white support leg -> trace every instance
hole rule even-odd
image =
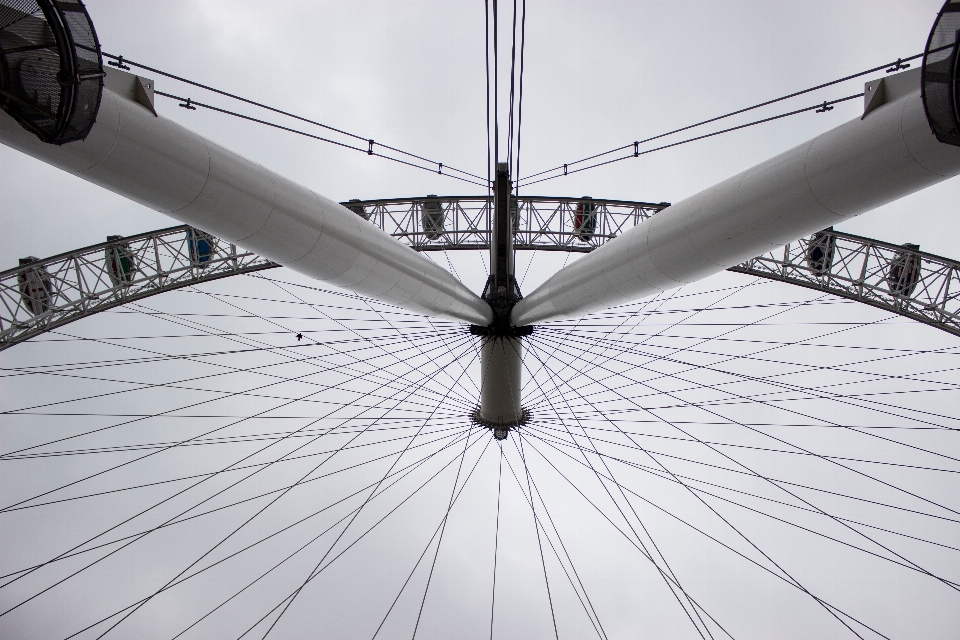
[[[481,392],[480,409],[477,417],[479,422],[490,427],[507,427],[519,425],[524,421],[525,415],[521,403],[522,346],[519,338],[486,336],[481,349]],[[506,429],[499,430],[505,435]]]

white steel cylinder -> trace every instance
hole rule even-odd
[[[104,88],[98,119],[86,140],[58,146],[43,143],[4,112],[0,112],[0,142],[190,225],[213,234],[313,278],[420,313],[484,325],[493,321],[490,307],[442,267],[420,255],[339,204],[214,143],[185,128],[154,113],[143,104]]]
[[[478,421],[488,426],[512,426],[521,423],[523,419],[523,410],[521,404],[522,346],[519,338],[490,336],[485,338],[481,348],[481,395]]]
[[[891,100],[877,107],[872,102],[868,113],[670,207],[553,275],[514,307],[511,320],[517,327],[564,317],[574,317],[690,283],[929,186],[960,173],[960,148],[938,142],[930,130],[920,98],[919,69],[884,79]]]

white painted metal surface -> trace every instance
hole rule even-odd
[[[960,173],[960,148],[937,142],[925,117],[919,89],[919,69],[884,78],[883,97],[866,101],[869,111],[861,118],[857,118],[670,207],[553,275],[514,307],[511,320],[519,327],[564,317],[575,317],[692,282],[929,186]]]
[[[190,225],[209,232],[313,278],[420,313],[485,325],[493,319],[489,306],[446,270],[410,249],[339,204],[226,149],[169,120],[155,115],[145,104],[144,96],[126,96],[109,89],[123,84],[114,81],[130,74],[110,69],[96,123],[86,141],[57,146],[42,143],[5,113],[0,113],[0,142]]]
[[[496,337],[484,337],[481,349],[481,392],[479,416],[480,421],[489,426],[501,425],[506,426],[516,425],[523,420],[523,412],[521,404],[522,346],[520,338]]]

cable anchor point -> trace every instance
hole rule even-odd
[[[639,155],[639,141],[635,141],[633,144],[634,150],[634,157],[638,157]]]
[[[108,65],[117,67],[118,69],[130,71],[130,67],[124,64],[124,59],[122,55],[116,58],[116,61],[109,61]]]
[[[442,175],[443,164],[442,163],[438,163],[438,169],[437,173]]]
[[[563,175],[568,175],[568,166],[569,165],[565,164],[563,166]]]
[[[369,155],[373,155],[373,149],[375,142],[373,139],[369,139],[368,142],[368,147],[367,154]]]
[[[190,98],[187,98],[185,102],[179,104],[179,107],[184,108],[190,110],[196,110],[196,108],[192,103]]]
[[[827,101],[824,101],[823,105],[815,111],[817,112],[815,113],[824,113],[833,110],[834,108],[833,106],[828,104]]]
[[[909,68],[911,65],[908,63],[904,63],[901,58],[899,58],[894,65],[886,70],[886,73],[891,73]]]

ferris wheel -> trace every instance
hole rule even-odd
[[[960,1],[944,2],[920,54],[675,131],[643,140],[538,172],[520,173],[526,3],[487,3],[487,169],[471,172],[101,51],[92,18],[82,3],[63,0],[0,0],[0,142],[164,214],[182,224],[41,258],[29,257],[0,275],[0,345],[3,367],[0,624],[4,637],[599,637],[952,637],[960,625],[960,563],[958,487],[960,260],[834,229],[834,225],[960,173]],[[527,194],[522,188],[799,113],[825,113],[851,99],[863,103],[862,115],[677,203]],[[483,193],[333,201],[164,117],[161,98],[184,109],[240,118],[478,186]],[[705,133],[685,131],[863,76],[864,92]],[[167,79],[295,121],[291,126],[164,90]],[[497,77],[506,50],[511,74]]]

